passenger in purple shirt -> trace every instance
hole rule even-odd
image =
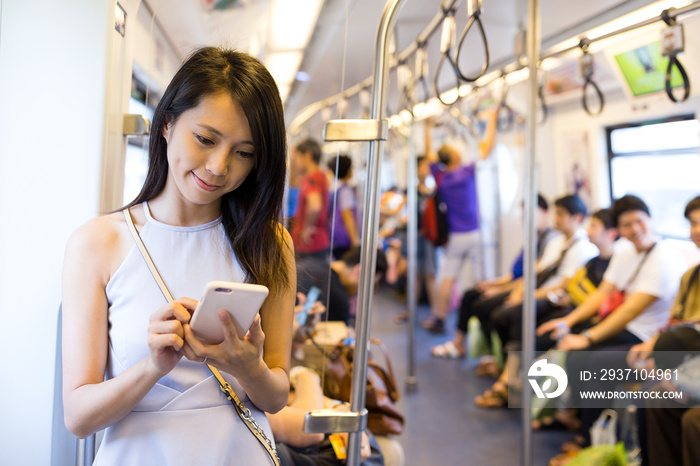
[[[431,163],[431,170],[436,181],[441,200],[445,203],[448,228],[448,237],[440,273],[441,280],[437,288],[437,294],[431,314],[423,323],[424,328],[433,333],[444,333],[444,319],[448,312],[454,284],[467,260],[471,261],[472,277],[476,283],[482,279],[476,259],[481,252],[481,242],[479,226],[478,200],[476,195],[475,164],[463,165],[460,153],[453,146],[443,145],[438,152],[440,163]]]
[[[450,169],[449,161],[445,165],[447,169],[436,163],[430,164],[431,171],[438,184],[442,201],[447,205],[448,233],[458,233],[471,232],[477,230],[479,226],[479,216],[475,177],[475,164],[462,165],[459,153],[453,148],[449,146],[443,146],[438,153],[442,161],[443,153],[446,160],[453,155],[459,160],[459,164]]]
[[[438,150],[437,157],[431,149],[430,124],[431,120],[426,121],[426,153],[432,163],[431,170],[436,180],[441,198],[447,207],[448,237],[441,266],[440,281],[437,287],[431,315],[423,323],[423,327],[433,333],[444,333],[444,320],[447,315],[455,281],[459,276],[466,261],[470,262],[472,272],[471,277],[474,283],[482,280],[480,263],[481,245],[478,202],[475,177],[476,171],[475,162],[465,165],[458,150],[448,145],[444,145]],[[484,137],[479,143],[478,158],[485,159],[493,148],[496,123],[496,112],[490,109],[487,113],[487,123]]]

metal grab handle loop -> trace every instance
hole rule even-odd
[[[669,61],[665,76],[665,87],[668,97],[675,103],[684,102],[690,97],[690,83],[688,75],[685,69],[678,59],[676,54],[674,54],[669,57]],[[674,64],[682,76],[683,82],[684,93],[681,99],[679,99],[674,95],[671,83],[671,77],[672,69]]]
[[[596,83],[592,79],[588,78],[585,81],[583,88],[582,101],[583,107],[587,114],[594,116],[601,114],[604,108],[604,97],[600,89]],[[588,86],[593,86],[599,100],[600,106],[597,112],[593,112],[590,108],[588,104],[587,91]]]
[[[684,102],[690,97],[690,83],[688,75],[685,69],[677,57],[678,53],[672,53],[669,57],[669,62],[666,70],[665,79],[665,89],[669,99],[675,103]],[[684,92],[682,97],[680,100],[674,95],[671,80],[672,69],[675,65],[680,73],[683,80],[683,86]],[[667,26],[675,26],[677,23],[675,19],[669,15],[676,8],[670,8],[662,11],[661,16],[662,19]]]
[[[585,38],[581,40],[579,45],[583,53],[580,59],[581,73],[584,80],[584,84],[582,90],[582,105],[587,114],[594,116],[600,115],[604,108],[604,97],[598,85],[593,80],[594,69],[593,62],[593,56],[588,51],[590,41]],[[589,108],[587,89],[591,85],[596,92],[600,105],[598,111],[594,112]]]
[[[452,106],[460,99],[459,92],[460,80],[459,73],[455,64],[450,55],[450,51],[446,51],[442,56],[438,64],[435,77],[433,81],[433,85],[436,96],[441,103],[446,106]],[[457,95],[455,99],[451,102],[447,102],[442,99],[438,86],[438,81],[440,74],[441,70],[446,59],[448,60],[455,74],[456,82]]]
[[[497,129],[502,132],[506,132],[512,129],[514,125],[515,119],[515,113],[513,109],[505,103],[500,104],[498,109],[497,124]],[[500,117],[501,111],[505,111],[506,118],[503,121]]]
[[[537,94],[540,101],[540,107],[542,111],[542,118],[538,122],[538,124],[543,124],[547,121],[548,115],[548,107],[545,100],[544,95],[544,83],[539,83]]]
[[[426,42],[416,42],[417,46],[415,57],[416,61],[415,66],[414,80],[412,85],[414,92],[420,87],[422,87],[423,93],[422,99],[415,99],[419,102],[423,102],[427,101],[430,95],[429,85],[426,80],[426,75],[428,74],[427,67],[427,55],[425,51]],[[419,82],[421,86],[418,86]]]
[[[414,117],[413,108],[415,104],[413,97],[414,84],[415,80],[411,79],[410,73],[406,67],[405,62],[400,62],[397,68],[397,80],[401,89],[401,92],[399,97],[397,110],[399,113],[403,110],[407,110]]]
[[[458,45],[454,62],[456,71],[461,79],[467,82],[474,82],[482,76],[484,75],[490,63],[490,53],[488,43],[483,25],[480,18],[481,10],[477,9],[470,17],[466,26],[461,35]],[[481,69],[477,76],[473,77],[466,76],[459,67],[459,59],[465,39],[474,23],[478,26],[484,47],[484,61]]]
[[[499,105],[497,109],[497,117],[496,126],[499,131],[506,132],[513,128],[515,119],[515,113],[511,107],[506,103],[507,95],[509,88],[504,74],[503,78],[503,84],[501,98]],[[505,111],[506,117],[504,122],[500,117],[502,111]]]

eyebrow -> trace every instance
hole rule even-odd
[[[220,137],[224,137],[223,133],[222,133],[218,130],[215,128],[205,124],[201,123],[195,123],[200,127],[206,129],[210,131]],[[250,141],[246,140],[244,141],[240,141],[240,144],[248,144],[253,146],[255,145],[253,141]]]

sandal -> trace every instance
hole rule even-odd
[[[444,320],[440,318],[433,314],[431,314],[427,319],[422,322],[422,326],[430,333],[441,334],[445,332],[444,324]]]
[[[493,384],[491,388],[486,390],[482,395],[476,397],[474,401],[477,406],[485,408],[504,408],[508,406],[508,387],[502,382],[498,381]]]
[[[498,378],[502,372],[501,367],[494,361],[491,361],[478,365],[476,369],[476,375],[480,377],[489,378]]]
[[[463,349],[459,350],[451,340],[446,343],[439,345],[433,347],[430,352],[432,356],[436,358],[451,359],[463,359],[466,355],[466,351]]]
[[[541,419],[536,419],[531,422],[532,429],[538,431],[568,430],[572,430],[571,428],[554,417],[550,416],[546,416]]]
[[[541,417],[543,418],[533,420],[531,424],[533,430],[547,431],[554,430],[565,430],[571,432],[578,432],[581,426],[581,421],[572,414],[564,414],[567,412],[559,410],[552,415],[546,415]]]
[[[585,447],[585,441],[584,437],[580,435],[576,435],[574,438],[564,443],[561,447],[561,452],[568,453],[573,452],[577,453]]]
[[[548,466],[563,466],[568,464],[579,455],[579,451],[570,451],[572,452],[563,453],[559,454],[549,460]]]

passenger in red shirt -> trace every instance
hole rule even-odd
[[[320,169],[321,151],[320,145],[314,140],[308,139],[293,147],[291,151],[291,161],[300,177],[299,182],[300,187],[298,202],[291,233],[296,253],[301,256],[308,255],[316,255],[325,259],[329,249],[330,241],[328,230],[328,198],[329,194],[328,181],[325,173]]]

